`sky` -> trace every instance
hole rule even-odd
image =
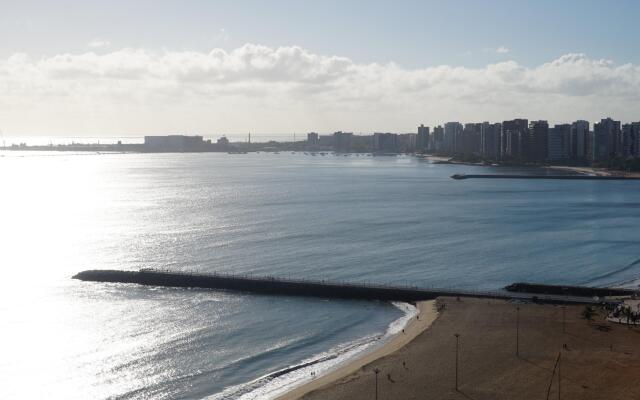
[[[637,20],[640,10],[639,1],[545,0],[353,1],[205,1],[201,0],[69,1],[0,0],[0,130],[8,136],[112,136],[181,133],[213,136],[222,134],[349,131],[364,133],[376,131],[413,132],[420,123],[431,126],[448,121],[500,121],[514,118],[545,119],[553,123],[585,119],[593,121],[608,116],[625,121],[640,121],[640,49]]]

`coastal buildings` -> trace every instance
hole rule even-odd
[[[338,131],[333,134],[333,141],[334,151],[339,152],[347,152],[351,151],[351,145],[353,134],[354,133]]]
[[[416,139],[416,151],[421,153],[425,152],[429,150],[429,127],[425,127],[422,123],[418,128],[418,131]]]
[[[303,150],[386,154],[421,154],[430,153],[442,156],[456,157],[461,162],[496,162],[510,164],[520,164],[567,163],[573,165],[594,165],[614,168],[635,169],[640,163],[640,122],[622,123],[611,118],[604,118],[593,125],[592,131],[588,120],[577,120],[570,124],[556,124],[551,128],[547,120],[508,119],[502,123],[478,122],[461,123],[453,121],[431,128],[422,124],[412,133],[377,132],[371,135],[340,131],[322,135],[316,132],[307,132],[306,141],[296,141],[293,133],[293,141],[263,143],[246,141],[232,143],[224,136],[213,143],[200,136],[172,135],[164,136],[145,136],[143,144],[120,144],[109,147],[121,151],[168,152],[265,151],[284,150],[299,151]],[[104,148],[97,145],[87,147],[73,146],[68,148],[93,149]],[[33,148],[26,146],[19,149]]]
[[[404,134],[397,134],[397,140],[398,152],[405,153],[414,153],[416,150],[417,134],[413,133],[408,133]]]
[[[501,152],[503,160],[518,160],[522,159],[525,152],[525,145],[528,135],[528,119],[515,119],[502,122]]]
[[[431,151],[439,153],[444,151],[444,128],[440,125],[433,128],[433,134],[431,140]]]
[[[548,149],[546,159],[553,162],[555,161],[568,160],[570,155],[570,144],[571,130],[572,126],[569,124],[559,124],[561,125],[556,125],[548,130]]]
[[[621,134],[621,130],[620,121],[615,121],[611,118],[601,119],[599,123],[594,124],[592,155],[592,161],[607,161],[610,159],[615,157],[621,149],[621,142],[620,138]]]
[[[318,133],[312,132],[311,132],[307,134],[307,146],[309,147],[313,147],[318,145],[319,143],[319,137]]]
[[[463,127],[462,123],[456,122],[447,122],[444,126],[444,136],[443,151],[453,154],[455,154],[459,151],[458,147],[462,137]]]
[[[398,144],[397,135],[392,133],[374,133],[373,138],[373,151],[381,153],[394,153],[398,152]]]
[[[468,155],[479,155],[481,148],[481,131],[482,123],[466,123],[462,132],[461,138],[458,142],[458,147],[457,152],[461,154]]]
[[[571,123],[569,158],[576,160],[586,160],[588,153],[589,121],[579,120]]]
[[[211,147],[211,140],[204,141],[203,136],[168,135],[167,136],[145,136],[143,147],[145,151],[154,152],[184,152],[205,151]]]
[[[500,142],[502,126],[500,123],[492,124],[488,122],[483,122],[481,125],[481,133],[480,131],[481,143],[480,148],[481,156],[490,160],[498,160],[500,156]]]
[[[622,125],[622,148],[623,154],[621,155],[625,158],[632,157],[640,157],[640,122],[635,122],[631,123]]]
[[[537,121],[530,121],[527,138],[524,142],[522,148],[522,158],[531,162],[541,162],[547,159],[548,146],[549,128],[548,122],[543,120]]]

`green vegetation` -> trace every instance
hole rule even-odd
[[[597,168],[607,168],[613,170],[627,171],[632,172],[636,172],[640,171],[640,158],[630,158],[616,157],[604,162],[594,162],[593,166]]]
[[[592,322],[597,313],[593,308],[592,306],[585,306],[585,309],[583,310],[581,314],[583,318],[587,320],[590,324]]]

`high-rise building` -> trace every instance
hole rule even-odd
[[[508,121],[503,121],[502,125],[501,144],[501,159],[510,159],[519,160],[523,159],[526,149],[526,144],[528,137],[528,119],[515,119]]]
[[[548,145],[547,158],[552,161],[566,160],[569,158],[570,150],[571,125],[567,124],[563,124],[559,125],[556,125],[552,128],[548,129]]]
[[[529,125],[528,139],[524,147],[524,158],[529,161],[537,162],[541,162],[547,159],[548,155],[548,143],[549,129],[548,122],[543,120],[538,121],[531,121]]]
[[[310,146],[317,146],[319,142],[319,136],[318,134],[314,132],[311,132],[307,134],[307,145]]]
[[[421,153],[426,152],[429,148],[429,127],[425,127],[422,123],[418,128],[417,138],[416,139],[416,151]]]
[[[339,131],[334,133],[334,139],[333,141],[334,151],[339,152],[349,152],[351,149],[351,144],[353,133]]]
[[[571,123],[570,143],[570,147],[569,158],[577,160],[583,160],[587,158],[588,153],[587,151],[589,131],[589,122],[584,120],[579,120]]]
[[[462,137],[463,127],[461,123],[457,122],[446,122],[444,128],[444,151],[450,154],[454,154],[459,152],[460,142]]]
[[[437,127],[434,127],[433,134],[431,140],[431,147],[432,151],[439,152],[444,152],[444,129],[442,126],[438,125]]]
[[[145,151],[162,152],[186,152],[203,151],[207,145],[202,136],[170,135],[166,136],[144,136],[144,147]],[[219,138],[217,142],[220,148],[229,144],[227,139],[223,136],[220,140]],[[220,142],[223,138],[225,142]]]
[[[621,153],[621,142],[620,121],[615,121],[611,118],[601,119],[599,123],[594,124],[593,141],[592,149],[593,153],[592,158],[595,161],[606,161]]]
[[[622,155],[624,158],[635,157],[640,157],[640,143],[638,142],[640,139],[640,122],[635,122],[631,123],[622,125]]]
[[[404,153],[413,153],[416,149],[417,135],[414,133],[407,133],[405,134],[397,134],[397,141],[398,151]]]
[[[640,120],[639,122],[635,122],[631,123],[631,132],[633,143],[632,149],[631,153],[633,157],[640,157]]]
[[[482,123],[466,123],[464,127],[461,138],[458,148],[458,153],[469,154],[474,154],[479,155],[481,150],[481,131]]]
[[[373,138],[373,149],[375,152],[388,153],[398,153],[398,135],[391,133],[374,133]]]
[[[481,153],[482,157],[492,160],[499,160],[500,150],[501,123],[492,124],[488,122],[483,122],[481,125]]]

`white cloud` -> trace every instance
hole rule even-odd
[[[88,47],[97,49],[102,48],[106,48],[111,46],[111,44],[110,42],[105,40],[96,39],[88,43]]]
[[[224,28],[220,28],[218,32],[214,37],[214,42],[219,43],[225,43],[229,41],[231,37],[230,33]]]
[[[566,121],[581,118],[595,119],[608,115],[625,120],[640,119],[636,105],[640,98],[640,67],[632,64],[618,65],[610,61],[592,59],[583,54],[568,54],[536,67],[527,67],[512,61],[494,63],[482,68],[469,68],[444,65],[418,69],[407,69],[396,64],[358,63],[344,57],[319,55],[298,47],[270,47],[248,44],[231,51],[216,49],[207,52],[183,51],[156,52],[127,48],[105,53],[63,54],[36,60],[19,54],[0,61],[0,118],[6,130],[15,132],[96,133],[197,131],[202,133],[239,132],[329,131],[340,129],[359,131],[388,130],[398,131],[411,130],[420,123],[434,124],[448,120],[473,121],[496,121],[517,117]]]
[[[509,53],[510,51],[510,49],[504,46],[500,46],[496,48],[490,47],[486,47],[481,50],[485,53],[505,54]]]

